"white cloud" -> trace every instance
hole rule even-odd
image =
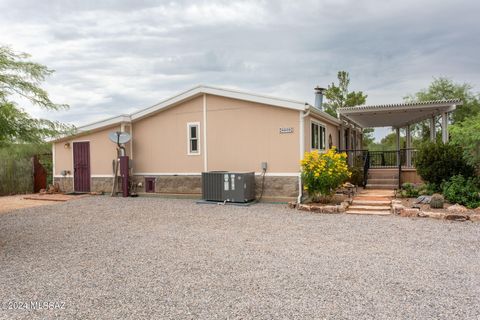
[[[0,4],[0,43],[10,45],[16,50],[31,53],[34,59],[56,70],[55,75],[47,80],[47,87],[57,102],[71,104],[68,112],[50,113],[27,106],[27,110],[37,115],[80,124],[147,106],[199,83],[234,87],[256,92],[309,101],[313,100],[312,88],[318,84],[325,86],[334,81],[338,70],[350,70],[352,90],[364,90],[369,96],[367,103],[388,103],[398,101],[404,96],[428,85],[433,76],[448,76],[458,81],[467,81],[480,88],[480,43],[475,41],[480,24],[477,19],[480,3],[469,1],[376,1],[372,0],[276,1],[120,1],[2,0]]]

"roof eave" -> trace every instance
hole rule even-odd
[[[183,102],[204,94],[208,94],[246,101],[275,106],[290,109],[302,111],[306,109],[306,103],[298,101],[239,91],[232,89],[227,89],[210,86],[199,85],[160,102],[152,106],[133,113],[113,117],[85,125],[78,128],[78,132],[72,135],[61,137],[49,142],[55,142],[62,141],[75,136],[81,135],[82,133],[100,130],[117,124],[128,123],[144,118],[150,115],[175,106]]]
[[[308,110],[312,113],[316,115],[321,117],[328,122],[335,125],[339,125],[341,124],[341,120],[338,119],[325,112],[320,110],[309,104],[306,104]]]
[[[305,110],[305,102],[298,101],[250,93],[234,90],[202,85],[200,85],[160,102],[151,107],[141,110],[131,114],[132,121],[138,120],[146,117],[152,114],[174,106],[185,101],[196,97],[203,94],[207,94],[220,96],[235,99],[252,102],[269,105],[290,109],[299,110]]]

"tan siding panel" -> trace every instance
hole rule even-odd
[[[134,171],[137,173],[200,173],[203,169],[203,119],[203,101],[202,97],[198,97],[191,100],[133,123],[133,136]],[[187,122],[200,122],[200,132],[199,132],[201,151],[200,155],[187,155]]]
[[[299,115],[298,111],[238,100],[215,96],[207,95],[208,149],[208,170],[248,171],[261,171],[261,162],[268,161],[268,171],[275,173],[288,173],[299,172]],[[280,134],[280,127],[293,128],[293,133]]]
[[[108,134],[111,132],[120,130],[120,126],[116,127],[113,127],[89,134],[78,136],[73,139],[56,143],[55,144],[55,175],[60,175],[62,170],[69,170],[73,175],[73,162],[72,158],[73,142],[78,141],[90,141],[90,155],[91,175],[112,175],[112,160],[114,160],[116,156],[116,145],[108,139]],[[70,143],[70,147],[67,149],[64,147],[67,142]]]

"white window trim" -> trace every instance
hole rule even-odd
[[[323,123],[319,121],[312,119],[310,121],[310,135],[309,139],[310,149],[313,150],[325,151],[328,149],[327,146],[326,135],[327,137],[327,126]],[[315,124],[319,126],[324,128],[325,132],[324,136],[323,137],[323,144],[324,148],[322,149],[313,148],[312,145],[312,137],[313,133],[312,128],[312,124]]]
[[[187,155],[189,155],[196,156],[201,155],[201,147],[200,130],[201,132],[200,122],[188,122],[187,125]],[[191,152],[190,147],[190,142],[191,138],[190,133],[190,129],[192,126],[196,126],[197,128],[197,152]]]

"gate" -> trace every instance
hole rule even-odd
[[[47,187],[47,172],[46,170],[40,162],[39,157],[36,155],[32,157],[33,177],[33,189],[34,193],[38,193],[41,189],[46,189]]]

